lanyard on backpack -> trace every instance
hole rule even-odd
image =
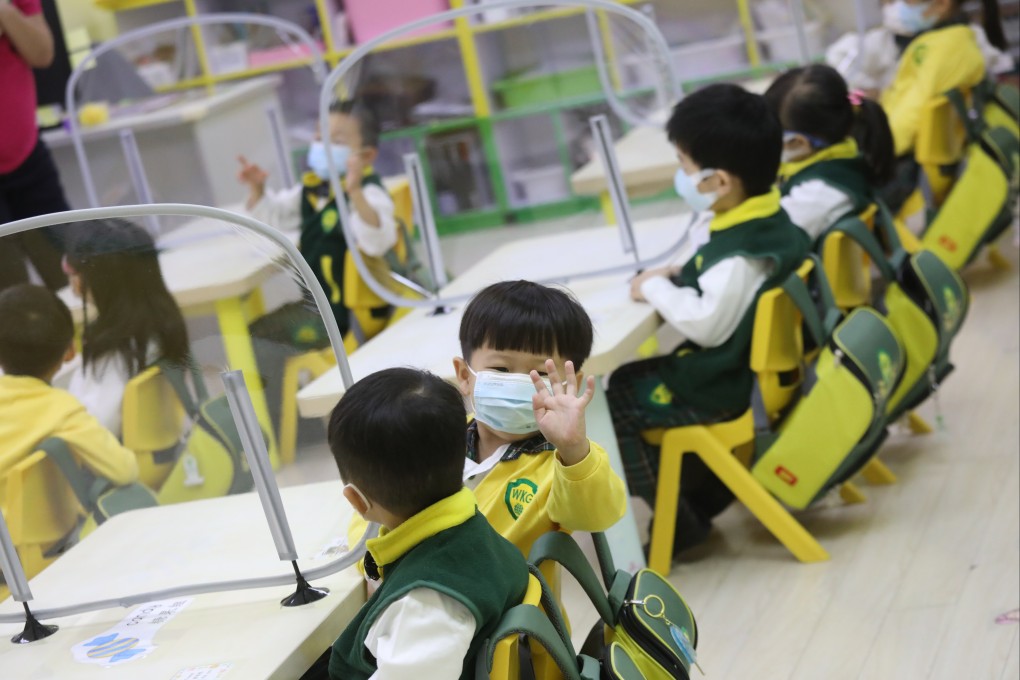
[[[668,619],[665,613],[665,605],[661,597],[651,594],[642,599],[624,600],[623,605],[640,606],[649,617],[662,620],[668,627],[672,637],[689,663],[693,664],[704,675],[704,671],[698,663],[696,651],[690,639],[688,631],[683,627],[677,625]]]

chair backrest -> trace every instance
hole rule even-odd
[[[860,306],[871,303],[872,290],[871,279],[871,259],[859,244],[842,232],[835,231],[824,236],[820,246],[823,268],[830,283],[837,306],[845,312]],[[877,206],[871,205],[859,217],[869,228],[873,227]]]
[[[520,670],[520,639],[518,635],[508,635],[497,642],[494,652],[492,669],[489,676],[494,680],[517,680],[521,677]],[[528,587],[522,604],[539,607],[542,595],[540,581],[533,575],[529,575]]]
[[[158,366],[151,366],[130,380],[125,388],[122,406],[122,434],[124,446],[137,454],[141,481],[151,488],[158,489],[172,469],[174,460],[171,456],[165,461],[159,461],[160,453],[172,451],[180,442],[185,416],[184,409],[170,384],[163,375]]]
[[[42,450],[38,450],[12,467],[4,476],[2,486],[3,494],[0,504],[15,546],[20,549],[27,546],[38,546],[43,550],[65,537],[76,525],[82,510],[69,484],[55,463]]]
[[[787,293],[780,286],[764,292],[757,301],[751,348],[751,368],[756,374],[763,403],[770,422],[775,421],[798,393],[803,380],[804,346],[802,313]],[[797,271],[797,276],[807,283],[815,264],[810,258],[804,262]]]
[[[915,158],[922,167],[935,167],[955,164],[963,159],[967,143],[967,133],[964,123],[947,96],[941,95],[927,102],[922,111],[914,152]],[[968,91],[965,95],[969,103],[972,94]]]

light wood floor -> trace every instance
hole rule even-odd
[[[809,565],[798,564],[744,508],[735,504],[718,519],[709,556],[696,563],[675,566],[669,577],[695,611],[700,629],[699,660],[711,680],[995,680],[1020,678],[1018,623],[996,624],[998,615],[1020,608],[1020,471],[1018,467],[1020,396],[1018,321],[1020,281],[1011,237],[1002,242],[1015,267],[1007,273],[976,264],[964,274],[974,296],[970,314],[952,350],[956,369],[940,394],[946,430],[923,436],[895,433],[881,450],[881,458],[901,479],[895,486],[870,487],[860,482],[870,501],[852,507],[835,500],[797,516],[832,555],[828,563]],[[564,598],[579,641],[596,619],[577,587],[565,586]],[[931,403],[920,411],[934,422]]]

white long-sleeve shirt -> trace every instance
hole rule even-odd
[[[825,59],[829,65],[840,70],[852,88],[884,90],[893,82],[901,56],[892,31],[884,27],[877,27],[865,33],[863,44],[863,59],[854,67],[854,62],[860,46],[858,34],[854,32],[843,35],[827,49]],[[977,25],[971,25],[978,45],[985,58],[988,72],[996,74],[1009,72],[1014,68],[1013,57],[991,45],[983,28]]]
[[[461,602],[429,588],[415,588],[386,608],[371,627],[365,639],[365,645],[376,659],[377,669],[369,680],[446,680],[460,676],[467,653],[476,630],[476,619]]]
[[[353,208],[349,211],[352,230],[357,241],[357,247],[366,255],[373,257],[382,257],[397,244],[397,231],[393,202],[386,190],[374,184],[365,184],[362,189],[365,199],[377,214],[379,219],[379,227],[374,227],[366,223]],[[252,217],[284,231],[299,229],[301,221],[301,206],[303,187],[300,183],[292,187],[276,191],[267,189],[263,196],[249,211]],[[317,208],[321,209],[326,203],[326,198],[320,198]]]
[[[80,354],[65,369],[72,373],[67,390],[79,400],[93,417],[119,438],[122,432],[122,408],[124,391],[128,383],[134,376],[122,354],[118,352],[112,352],[90,363],[87,368],[83,364]],[[159,349],[155,342],[150,344],[147,350],[147,362],[151,363],[159,357]]]
[[[656,309],[665,322],[676,329],[681,335],[706,348],[719,346],[728,340],[736,330],[741,320],[754,303],[759,289],[765,283],[772,266],[768,261],[735,256],[720,261],[702,273],[697,280],[702,294],[693,288],[676,286],[666,277],[652,277],[642,284],[641,293]]]
[[[846,194],[820,180],[809,180],[792,188],[789,194],[781,199],[781,205],[790,217],[791,221],[806,232],[813,242],[841,218],[848,214],[855,207],[852,199]]]

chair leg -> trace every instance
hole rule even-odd
[[[876,485],[890,485],[897,483],[897,477],[889,468],[876,457],[873,457],[863,469],[862,474],[869,484]]]
[[[933,432],[932,426],[913,410],[908,413],[908,426],[912,433],[918,435],[925,434],[929,434]]]
[[[989,262],[994,268],[1002,270],[1008,270],[1012,268],[1012,264],[1002,253],[996,244],[992,244],[987,247],[987,253]]]
[[[664,576],[669,574],[672,564],[673,542],[675,531],[680,492],[680,481],[683,453],[678,446],[671,446],[666,435],[661,446],[658,479],[649,553],[649,568]]]
[[[797,559],[803,562],[816,562],[828,560],[829,556],[823,547],[786,510],[769,492],[762,487],[725,447],[721,445],[705,428],[692,428],[700,431],[692,434],[697,440],[697,452],[708,466],[735,495]]]
[[[867,498],[856,484],[852,482],[846,482],[840,486],[840,495],[844,502],[848,504],[858,504],[866,502]]]

